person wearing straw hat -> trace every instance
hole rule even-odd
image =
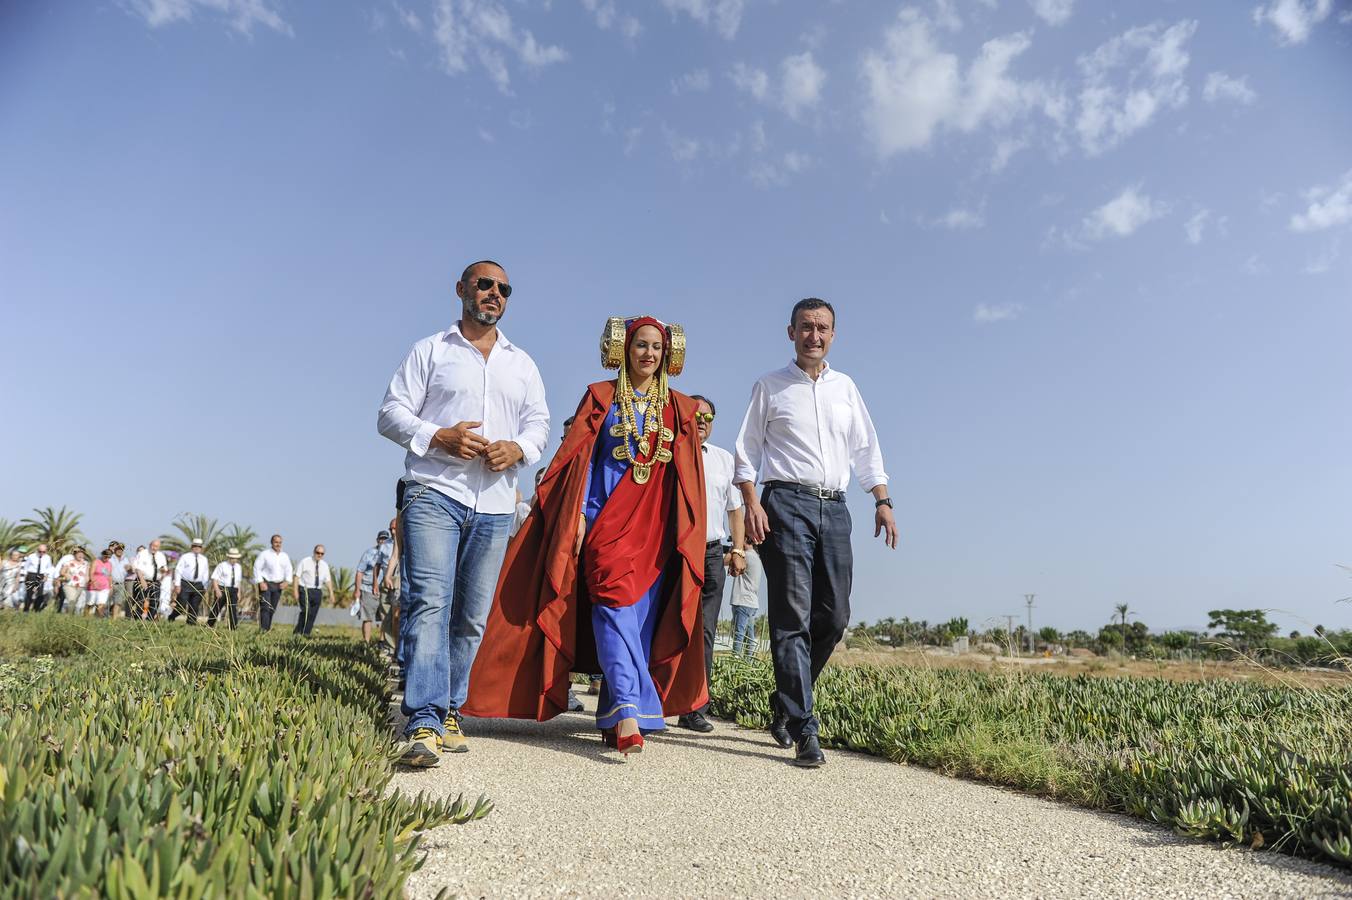
[[[479,656],[471,672],[468,715],[548,720],[568,709],[569,671],[604,671],[595,721],[605,744],[626,756],[644,749],[644,734],[665,729],[664,717],[683,715],[701,707],[707,698],[703,645],[699,637],[706,526],[705,485],[696,418],[697,401],[668,387],[668,379],[683,370],[686,340],[682,328],[644,316],[607,321],[602,340],[602,365],[619,370],[618,379],[589,385],[569,431],[537,488],[537,502],[508,550]]]
[[[207,558],[203,552],[204,546],[202,539],[193,537],[190,546],[190,551],[180,557],[174,569],[173,608],[168,617],[171,622],[186,610],[186,620],[188,625],[195,625],[206,593],[206,584],[211,570]]]
[[[214,627],[220,608],[224,605],[230,629],[235,630],[238,625],[239,594],[243,576],[241,561],[242,555],[240,549],[232,547],[228,549],[225,560],[217,564],[212,573],[210,589],[211,593],[208,611],[207,627]]]
[[[497,328],[514,290],[502,265],[485,259],[467,266],[456,285],[462,316],[446,330],[417,342],[391,379],[377,417],[378,432],[405,449],[405,474],[398,489],[400,572],[405,593],[400,628],[407,682],[401,709],[408,719],[409,748],[400,761],[407,766],[438,765],[440,752],[467,752],[459,714],[508,541],[520,469],[539,461],[550,433],[544,382],[533,359]]]

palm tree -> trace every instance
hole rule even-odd
[[[164,550],[181,554],[189,551],[191,542],[195,538],[202,540],[204,552],[209,560],[216,561],[224,559],[226,552],[232,544],[224,543],[224,533],[216,520],[203,515],[181,514],[171,525],[179,534],[165,533],[160,539]]]
[[[35,516],[22,519],[18,524],[26,539],[32,543],[46,543],[53,557],[59,557],[67,550],[87,543],[88,539],[79,528],[81,515],[69,510],[63,505],[58,511],[48,507],[33,510]]]
[[[1116,614],[1121,618],[1121,630],[1125,635],[1126,627],[1126,621],[1129,610],[1128,604],[1122,603],[1115,606]]]
[[[353,569],[348,567],[336,566],[331,568],[335,604],[340,607],[345,607],[351,604],[355,589],[355,578]]]
[[[254,559],[265,547],[253,529],[230,522],[221,532],[221,539],[224,550],[236,547],[242,554],[241,563],[247,572],[251,573]]]
[[[27,539],[25,529],[19,525],[12,523],[6,519],[0,519],[0,551],[5,553],[25,543]]]

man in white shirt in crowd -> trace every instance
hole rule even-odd
[[[759,609],[759,593],[763,570],[759,555],[754,546],[748,543],[744,557],[745,571],[733,578],[730,601],[733,615],[732,632],[732,655],[753,656],[756,642],[754,630],[755,617]]]
[[[727,571],[736,576],[745,570],[745,544],[743,499],[734,485],[734,459],[731,453],[708,442],[716,412],[712,400],[697,394],[690,397],[698,403],[696,421],[704,459],[705,490],[707,510],[704,580],[701,594],[706,680],[711,679],[715,640]],[[705,733],[715,730],[706,717],[708,703],[703,708],[678,718],[678,726]],[[731,539],[731,550],[726,548]]]
[[[479,646],[512,525],[519,469],[539,461],[550,431],[543,380],[532,358],[497,329],[513,290],[503,267],[486,259],[467,266],[455,288],[462,305],[462,317],[448,329],[417,342],[393,376],[378,414],[378,431],[407,450],[400,498],[401,575],[406,589],[400,629],[407,685],[402,703],[411,745],[401,761],[408,766],[438,765],[439,753],[469,750],[461,730],[459,709],[466,697],[470,669]]]
[[[67,567],[76,558],[72,552],[66,552],[57,560],[53,577],[49,580],[48,589],[57,605],[56,608],[57,612],[63,611],[66,598],[65,586]]]
[[[161,543],[159,539],[150,541],[149,548],[139,548],[133,563],[136,579],[133,601],[136,618],[155,619],[159,605],[158,601],[161,588],[161,580],[168,570],[167,558],[160,549]]]
[[[231,548],[227,551],[226,559],[219,563],[212,572],[208,610],[208,627],[214,627],[219,612],[223,603],[230,629],[235,630],[238,624],[238,615],[239,593],[242,581],[241,552],[236,548]]]
[[[112,565],[110,574],[111,586],[108,607],[108,616],[115,618],[128,602],[126,591],[126,583],[128,575],[131,571],[131,562],[125,555],[125,545],[119,541],[113,541],[108,545],[112,553],[109,561]]]
[[[736,480],[745,501],[747,537],[759,546],[768,588],[768,612],[776,688],[770,697],[772,737],[785,749],[796,744],[795,764],[812,768],[824,763],[813,704],[813,685],[848,625],[852,574],[851,521],[844,494],[851,474],[875,499],[875,537],[883,533],[888,547],[896,548],[897,535],[879,441],[864,401],[852,379],[827,365],[826,358],[835,336],[835,312],[828,302],[810,297],[794,305],[787,333],[795,348],[795,360],[787,367],[768,373],[756,382],[736,446]],[[761,498],[754,491],[757,479],[765,486]]]
[[[293,582],[294,576],[293,567],[288,555],[282,550],[283,540],[281,534],[274,534],[270,540],[270,549],[264,551],[256,557],[254,569],[254,577],[259,596],[258,622],[261,631],[270,631],[274,613],[284,588]]]
[[[358,605],[363,642],[372,642],[375,625],[380,616],[380,578],[387,566],[392,553],[389,530],[380,530],[377,536],[375,545],[364,552],[355,570],[355,588]]]
[[[33,553],[27,555],[23,561],[23,573],[25,589],[23,611],[41,611],[45,606],[45,588],[48,581],[55,575],[56,569],[48,551],[47,545],[43,543],[38,545]]]
[[[173,608],[168,618],[171,622],[185,610],[187,624],[195,625],[205,595],[210,569],[209,562],[203,552],[204,546],[201,539],[193,538],[190,545],[190,551],[180,557],[174,569]]]
[[[323,605],[324,589],[327,586],[330,603],[334,601],[332,576],[329,565],[324,559],[326,551],[323,545],[315,545],[311,555],[302,559],[295,571],[295,583],[299,609],[296,624],[292,634],[308,636],[312,633],[319,608]]]

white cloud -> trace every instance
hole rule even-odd
[[[1085,79],[1079,97],[1080,107],[1075,126],[1083,148],[1090,155],[1097,155],[1113,147],[1135,132],[1147,126],[1160,110],[1181,107],[1186,104],[1188,93],[1184,78],[1190,59],[1185,46],[1197,28],[1196,21],[1184,20],[1166,28],[1161,22],[1135,28],[1109,40],[1078,62]]]
[[[925,148],[940,130],[971,132],[986,126],[1002,127],[1038,108],[1054,119],[1058,114],[1059,98],[1040,82],[1017,80],[1009,74],[1010,65],[1032,44],[1029,34],[1021,32],[987,41],[965,71],[956,55],[942,50],[936,42],[931,21],[914,9],[907,8],[884,34],[884,49],[865,52],[860,71],[866,87],[865,128],[879,157],[886,158],[902,151]]]
[[[1308,258],[1304,270],[1305,274],[1320,275],[1329,272],[1340,257],[1340,241],[1335,239],[1314,255]]]
[[[217,14],[228,21],[230,29],[247,36],[252,35],[255,26],[260,25],[286,35],[293,35],[293,30],[267,0],[130,0],[130,10],[142,18],[150,27],[156,28],[191,20],[197,12]]]
[[[786,184],[791,177],[807,169],[812,163],[812,159],[809,155],[796,151],[788,151],[776,160],[757,160],[748,171],[748,176],[753,183],[762,188]]]
[[[694,161],[701,153],[701,143],[696,139],[681,135],[664,125],[663,130],[671,156],[676,162],[687,163]]]
[[[743,63],[739,62],[734,64],[730,73],[730,77],[734,85],[740,90],[750,95],[757,100],[765,100],[769,93],[769,78],[767,73],[763,70],[747,66]]]
[[[707,69],[700,68],[686,73],[671,82],[671,91],[673,95],[679,95],[684,93],[705,92],[711,88],[711,76]]]
[[[410,31],[416,33],[421,33],[423,29],[423,21],[415,11],[406,8],[396,3],[394,7],[397,16],[400,22]]]
[[[1324,230],[1352,223],[1352,170],[1344,174],[1340,182],[1332,186],[1318,186],[1305,191],[1305,198],[1308,205],[1304,212],[1292,215],[1289,224],[1290,230],[1304,233]]]
[[[880,210],[879,216],[880,224],[885,225],[891,225],[891,220],[885,210]]]
[[[1184,223],[1184,229],[1188,242],[1193,245],[1199,245],[1203,239],[1205,229],[1211,214],[1208,210],[1203,209],[1198,211]]]
[[[581,0],[583,7],[592,14],[598,27],[605,31],[614,28],[624,37],[629,40],[636,38],[642,31],[642,26],[639,20],[633,16],[619,11],[612,0]]]
[[[496,138],[491,132],[482,127],[478,129],[478,134],[481,140],[486,143],[491,144],[495,143]]]
[[[1029,0],[1035,14],[1049,25],[1058,27],[1068,21],[1073,12],[1074,0]]]
[[[701,25],[712,28],[725,39],[732,39],[737,33],[745,7],[745,0],[662,0],[662,4],[674,15],[678,13],[685,13]]]
[[[989,171],[994,174],[1004,170],[1013,156],[1028,146],[1028,141],[1024,138],[1002,138],[996,142],[995,151],[989,166]]]
[[[1327,18],[1332,10],[1332,0],[1273,0],[1273,2],[1256,7],[1253,11],[1253,21],[1258,25],[1269,24],[1275,29],[1279,43],[1286,45],[1300,44],[1307,40],[1315,26]]]
[[[1248,85],[1246,76],[1234,78],[1222,72],[1212,72],[1207,75],[1203,92],[1203,97],[1208,102],[1213,103],[1223,100],[1229,100],[1245,105],[1252,104],[1257,99],[1257,95]]]
[[[1004,321],[1008,321],[1018,318],[1025,309],[1024,304],[1013,302],[1008,303],[994,304],[979,303],[974,309],[972,318],[975,323],[982,325],[992,324]]]
[[[826,79],[826,72],[815,62],[811,50],[797,55],[790,56],[783,60],[781,67],[783,84],[782,91],[782,105],[790,116],[796,118],[801,110],[815,107],[820,99],[822,87]]]
[[[1167,206],[1154,200],[1140,192],[1139,186],[1126,188],[1114,198],[1092,212],[1083,222],[1084,235],[1093,240],[1100,240],[1109,237],[1127,237],[1146,224],[1167,214]]]
[[[950,230],[966,230],[980,228],[985,225],[984,210],[980,207],[973,209],[962,207],[956,207],[929,223],[934,226],[946,228]]]
[[[437,46],[441,65],[446,74],[456,75],[468,70],[471,54],[502,92],[510,93],[510,70],[503,50],[514,51],[523,66],[536,69],[568,60],[568,53],[560,47],[540,44],[530,31],[515,28],[508,10],[496,0],[438,0],[432,19],[432,38]]]

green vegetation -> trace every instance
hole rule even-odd
[[[387,792],[395,749],[385,723],[384,666],[372,646],[329,634],[298,641],[281,634],[217,631],[173,625],[0,612],[0,796],[0,897],[400,897],[407,875],[419,865],[417,832],[447,822],[464,822],[487,815],[492,804],[432,801]]]
[[[1188,836],[1270,847],[1352,867],[1352,687],[1309,690],[1222,681],[1177,682],[1154,678],[1103,679],[1034,673],[993,673],[939,668],[829,666],[818,683],[817,704],[824,743],[934,768],[947,774],[997,783],[1097,808],[1121,811],[1160,823]],[[714,713],[751,728],[768,726],[767,692],[774,686],[770,665],[726,658],[716,661],[712,689]]]

